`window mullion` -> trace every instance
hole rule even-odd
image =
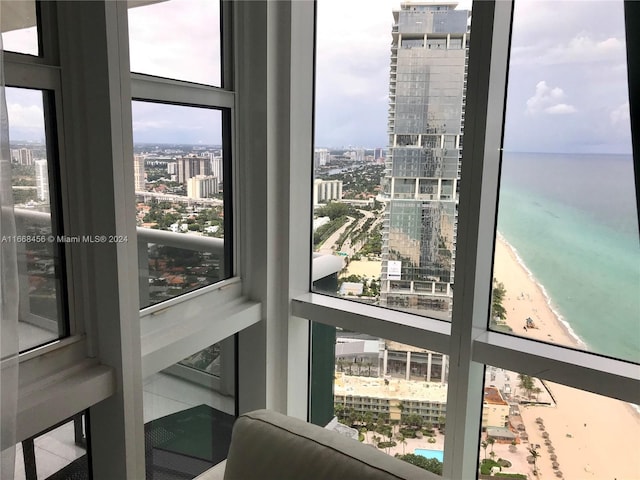
[[[233,92],[214,87],[204,85],[194,84],[178,80],[155,77],[133,73],[131,74],[132,82],[131,86],[133,98],[186,105],[233,108],[234,104],[234,96]]]
[[[477,471],[484,366],[473,361],[473,339],[486,330],[489,310],[497,193],[508,62],[512,1],[493,1],[489,2],[475,2],[473,8],[472,31],[473,41],[470,48],[465,118],[465,138],[462,164],[456,263],[456,276],[452,320],[449,383],[447,403],[447,433],[445,441],[444,477],[449,478],[475,478]]]
[[[74,246],[72,279],[77,316],[85,323],[89,340],[93,343],[93,353],[103,365],[114,367],[116,382],[115,394],[91,408],[91,457],[94,479],[144,479],[144,446],[136,227],[132,213],[135,209],[131,115],[130,79],[127,43],[127,2],[96,1],[92,2],[60,2],[56,3],[59,24],[63,103],[66,124],[74,127],[65,129],[66,154],[65,159],[66,176],[76,180],[68,185],[68,202],[76,207],[65,213],[70,235],[116,235],[129,240],[124,243],[80,243]]]
[[[640,403],[640,367],[625,361],[604,357],[591,353],[494,332],[486,332],[474,341],[473,358],[478,362],[534,376],[576,388],[634,403]]]

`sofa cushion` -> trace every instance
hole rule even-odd
[[[341,480],[440,479],[441,477],[390,456],[374,448],[312,424],[268,410],[259,410],[242,415],[235,423],[224,476],[224,480],[316,480]]]

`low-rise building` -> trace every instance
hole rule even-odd
[[[483,431],[490,427],[499,427],[503,428],[508,425],[509,413],[509,406],[502,396],[499,390],[495,387],[486,387],[484,390],[483,406],[482,423],[482,427]]]

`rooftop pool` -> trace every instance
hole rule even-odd
[[[434,458],[440,461],[441,462],[443,462],[443,451],[439,450],[421,449],[415,449],[413,454],[424,456],[422,457],[429,458]]]

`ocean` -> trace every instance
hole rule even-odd
[[[498,214],[498,231],[516,251],[521,260],[545,292],[553,309],[587,350],[609,356],[640,362],[640,246],[636,208],[632,155],[591,154],[587,155],[523,153],[504,152]]]

